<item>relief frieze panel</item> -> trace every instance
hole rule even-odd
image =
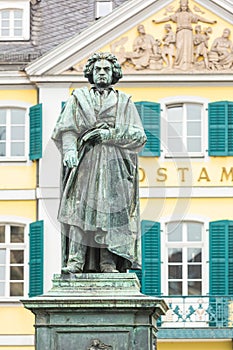
[[[214,30],[218,25],[217,21],[206,16],[204,11],[194,4],[191,8],[188,0],[180,0],[176,6],[168,6],[165,10],[164,17],[152,19],[152,24],[154,31],[147,32],[146,24],[138,24],[135,38],[125,36],[121,37],[110,45],[110,52],[116,55],[123,69],[124,73],[130,74],[141,73],[180,73],[184,72],[193,73],[220,73],[233,72],[233,43],[231,39],[231,31],[229,28]],[[79,64],[71,68],[71,71],[82,72],[83,64]],[[161,34],[161,24],[163,24],[163,34]],[[220,35],[216,36],[217,31]],[[216,34],[214,38],[213,31]],[[156,33],[160,33],[156,37]]]

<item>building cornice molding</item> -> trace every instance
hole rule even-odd
[[[119,86],[132,83],[133,84],[137,83],[138,84],[181,84],[183,83],[187,85],[188,83],[195,84],[205,83],[208,84],[210,83],[215,85],[224,84],[233,84],[233,74],[226,73],[222,74],[214,74],[216,73],[208,74],[171,74],[173,75],[165,74],[152,74],[134,74],[124,75],[118,85]],[[74,83],[86,84],[88,85],[87,79],[82,75],[49,75],[35,76],[35,75],[30,77],[30,81],[37,84],[38,86],[43,83],[46,84],[52,83],[63,84],[76,84]]]

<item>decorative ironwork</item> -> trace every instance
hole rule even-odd
[[[218,327],[216,328],[232,327],[233,323],[233,296],[176,296],[164,297],[163,295],[163,299],[167,302],[169,309],[164,317],[162,316],[159,324],[161,327],[172,328],[176,328],[189,327],[189,325],[193,327]]]

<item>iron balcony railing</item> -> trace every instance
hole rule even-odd
[[[233,296],[161,296],[166,302],[169,308],[166,314],[159,319],[158,326],[163,327],[169,328],[200,327],[214,327],[218,328],[233,327]]]

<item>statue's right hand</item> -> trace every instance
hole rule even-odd
[[[77,151],[71,150],[67,151],[64,155],[63,162],[64,166],[66,166],[70,168],[72,168],[76,166],[77,166],[78,160],[77,155]]]

